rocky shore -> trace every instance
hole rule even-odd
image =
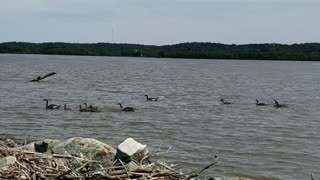
[[[117,180],[121,179],[154,180],[163,179],[178,180],[201,179],[199,177],[202,172],[217,164],[218,160],[206,166],[201,170],[191,173],[186,174],[181,171],[178,164],[173,164],[169,165],[164,162],[153,160],[157,153],[150,153],[146,145],[140,143],[131,138],[128,138],[118,145],[116,149],[109,145],[92,138],[75,137],[62,141],[54,139],[44,139],[46,140],[27,143],[22,143],[7,137],[0,137],[0,179],[17,179],[26,180],[49,179],[104,179]],[[247,178],[233,177],[228,178],[224,177],[212,177],[207,180],[251,180]]]

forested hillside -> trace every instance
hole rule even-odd
[[[284,44],[258,44],[236,45],[231,45],[215,43],[185,43],[173,45],[157,46],[150,45],[128,44],[96,43],[89,44],[69,43],[36,43],[14,42],[8,42],[6,43],[0,43],[0,53],[32,54],[45,54],[68,55],[80,55],[103,56],[139,56],[150,57],[173,58],[187,58],[224,59],[245,59],[288,60],[320,60],[320,43],[310,43],[286,45]]]

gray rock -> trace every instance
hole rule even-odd
[[[48,143],[47,143],[43,141],[39,142],[35,142],[34,145],[35,152],[43,153],[47,152],[48,148]]]
[[[1,158],[0,161],[0,168],[1,168],[14,164],[16,161],[17,160],[15,156],[6,156],[8,157]]]
[[[128,163],[133,160],[140,163],[140,162],[144,157],[148,155],[149,152],[145,145],[142,144],[136,141],[132,138],[128,138],[120,144],[119,145],[117,149],[116,159],[120,159],[122,161],[126,163]]]
[[[129,170],[134,170],[140,167],[139,166],[137,163],[136,163],[132,161],[130,162],[126,165]]]
[[[92,138],[87,138],[75,137],[67,140],[57,145],[52,149],[53,153],[58,154],[66,155],[70,155],[87,159],[96,160],[113,160],[115,156],[116,150],[110,146]]]
[[[32,142],[26,145],[22,146],[16,149],[23,150],[32,152],[47,153],[52,154],[52,149],[61,142],[59,140],[53,139],[46,139],[42,141],[40,141]]]
[[[16,147],[16,144],[12,139],[4,137],[1,137],[1,134],[0,136],[0,147],[5,148],[12,148]]]
[[[43,144],[47,144],[46,149],[46,151],[43,151],[49,154],[52,154],[53,148],[59,144],[61,143],[61,141],[56,139],[46,139],[42,141]],[[37,151],[37,147],[36,150],[36,152],[38,152],[40,151]]]
[[[31,142],[31,143],[25,145],[17,148],[13,148],[15,149],[27,151],[31,152],[35,152],[35,144],[34,146],[35,142]]]

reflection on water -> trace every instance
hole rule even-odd
[[[182,163],[185,168],[200,168],[212,161],[215,154],[219,155],[222,163],[207,172],[207,174],[248,176],[263,179],[308,179],[311,172],[319,172],[320,160],[320,136],[319,132],[320,80],[319,64],[314,62],[239,61],[158,59],[138,58],[92,57],[25,55],[9,55],[1,54],[0,59],[0,120],[1,132],[24,138],[36,139],[55,138],[65,139],[74,136],[94,137],[109,144],[115,146],[128,137],[132,137],[154,149],[160,148],[165,150],[172,146],[171,152],[166,155],[167,159]],[[272,107],[255,107],[255,98],[270,104],[274,98],[289,105],[289,109],[276,109]],[[50,103],[66,104],[75,111],[45,110],[44,98],[50,99]],[[101,108],[102,113],[80,113],[77,108],[85,102]],[[29,83],[30,79],[54,71],[58,74],[38,83]],[[121,112],[117,103],[121,102],[125,106],[135,107],[136,111],[132,113]],[[145,94],[161,99],[157,102],[145,101]],[[226,106],[219,103],[221,97],[234,104]]]

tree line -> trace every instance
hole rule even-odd
[[[320,43],[313,43],[291,44],[292,45],[272,43],[258,44],[232,45],[216,43],[200,43],[196,42],[171,45],[157,46],[152,45],[130,44],[98,43],[62,43],[58,42],[42,43],[12,42],[7,42],[5,43],[0,43],[0,53],[31,54],[43,54],[66,55],[77,55],[100,56],[139,56],[148,57],[171,58],[182,58],[205,59],[242,59],[273,60],[311,60],[315,61],[320,60]]]

